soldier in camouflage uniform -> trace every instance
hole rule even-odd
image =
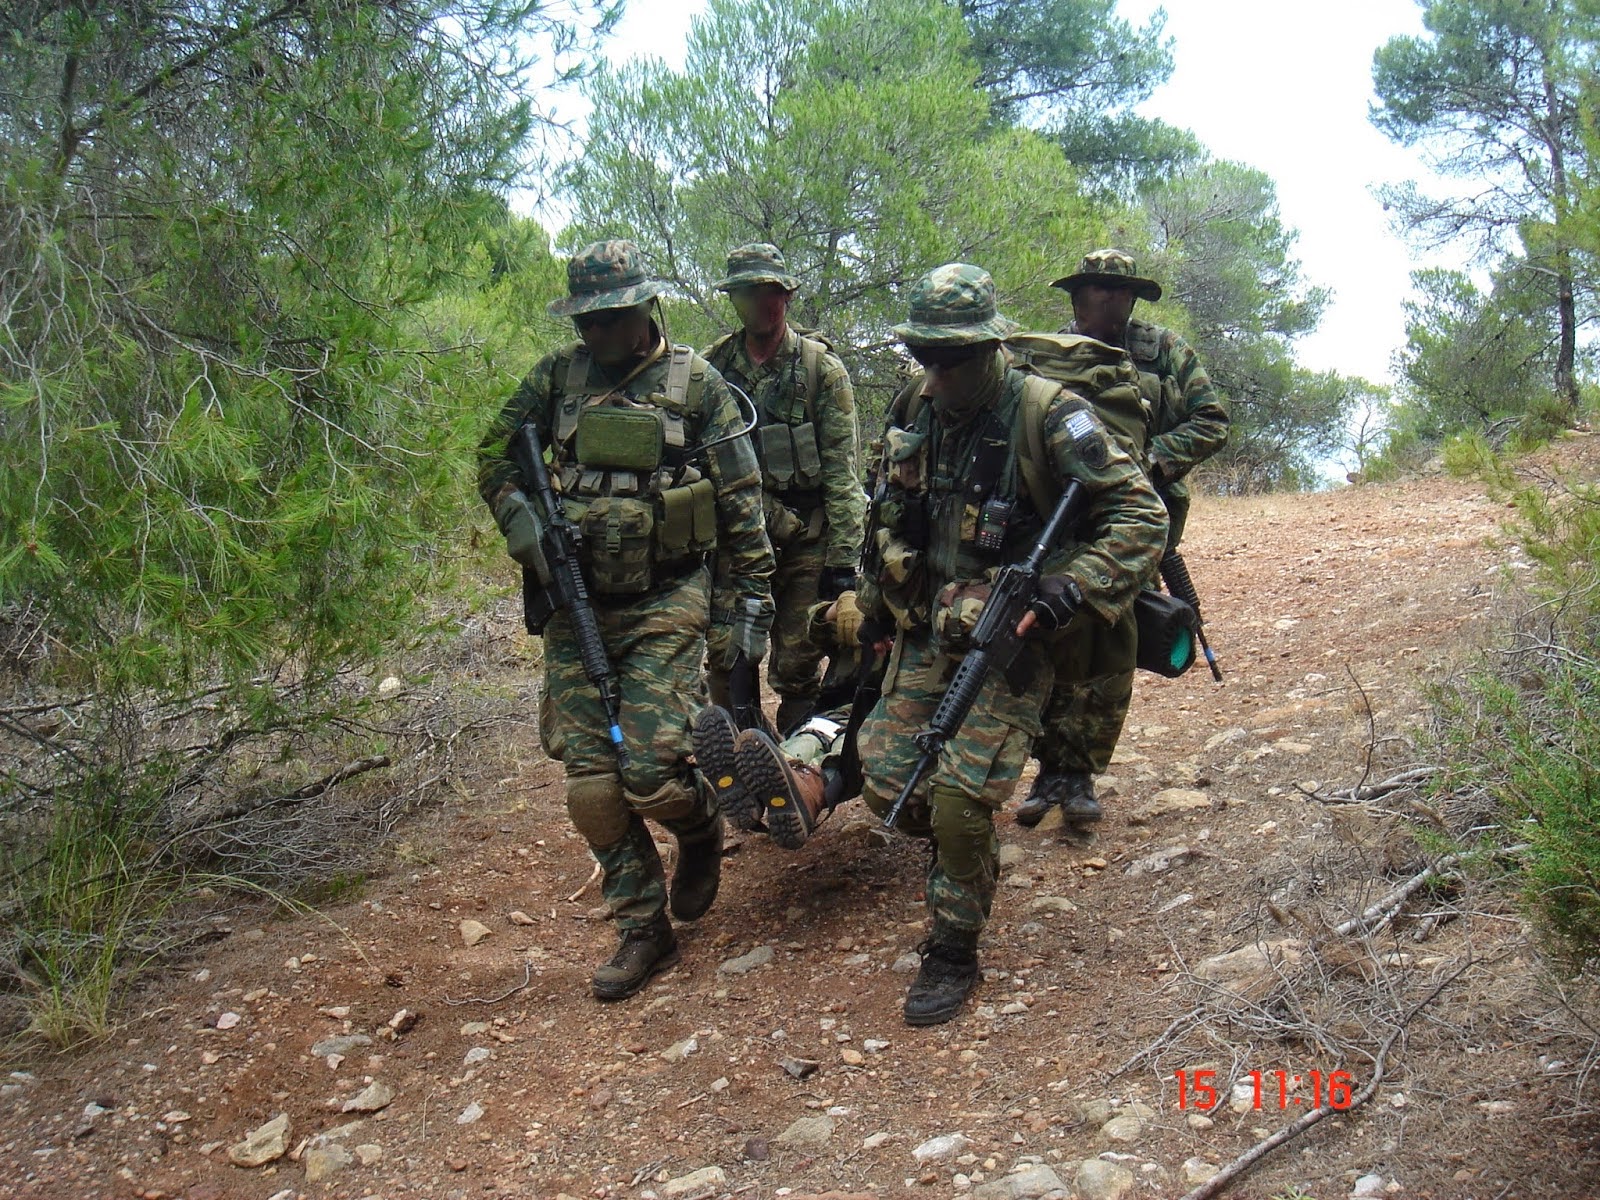
[[[797,332],[787,321],[787,308],[798,286],[775,245],[757,243],[738,247],[727,256],[727,276],[715,286],[727,294],[741,321],[741,331],[721,338],[706,351],[706,359],[730,382],[748,392],[759,414],[755,442],[762,468],[766,524],[778,562],[771,586],[775,604],[768,677],[779,702],[776,725],[786,732],[810,714],[819,693],[819,664],[824,652],[806,638],[806,613],[819,599],[830,601],[851,586],[860,552],[865,505],[859,472],[859,434],[851,381],[843,364],[822,338]],[[729,707],[728,651],[713,640],[708,678],[713,704]],[[729,815],[738,821],[742,814],[729,805]]]
[[[728,585],[739,597],[740,622],[723,635],[759,662],[771,617],[769,583],[774,561],[762,522],[759,469],[740,411],[724,381],[690,347],[667,344],[650,312],[664,285],[646,277],[637,246],[625,240],[586,245],[568,264],[569,296],[550,304],[552,314],[571,317],[581,339],[541,359],[494,420],[478,451],[478,486],[523,571],[530,615],[539,609],[541,582],[550,578],[540,538],[547,514],[524,494],[508,443],[525,421],[534,424],[568,516],[582,531],[581,565],[607,655],[620,683],[620,726],[632,764],[620,769],[599,695],[585,674],[567,612],[557,610],[543,625],[546,704],[541,707],[541,736],[548,753],[565,761],[567,813],[603,868],[603,891],[622,939],[614,956],[593,973],[593,994],[604,1000],[629,996],[677,956],[663,868],[645,817],[675,833],[680,848],[670,893],[671,913],[685,922],[702,916],[715,898],[720,871],[722,820],[713,792],[689,763],[691,717],[703,701],[701,671],[711,614],[708,554],[717,553]]]
[[[963,653],[997,568],[1024,558],[1067,482],[1079,479],[1090,494],[1088,509],[1076,527],[1092,540],[1067,543],[1051,556],[1035,611],[1042,641],[1080,622],[1102,629],[1122,617],[1158,560],[1166,535],[1165,511],[1139,466],[1109,437],[1088,403],[1052,382],[1009,368],[999,343],[1016,326],[997,313],[993,280],[977,266],[953,263],[930,272],[911,292],[909,319],[895,330],[925,374],[894,403],[879,470],[880,490],[857,595],[867,620],[891,620],[898,630],[878,703],[862,724],[859,738],[866,804],[883,816],[907,781],[921,752],[911,735],[927,727]],[[1005,803],[1025,763],[1053,677],[1049,654],[1039,654],[1037,673],[1019,695],[998,674],[987,679],[970,714],[898,821],[903,832],[932,837],[936,848],[925,891],[933,925],[903,1011],[908,1024],[932,1024],[952,1019],[977,980],[977,943],[994,899],[998,850],[992,815]]]
[[[1130,317],[1136,300],[1158,301],[1162,290],[1156,281],[1139,276],[1134,258],[1122,251],[1108,248],[1084,256],[1077,272],[1053,283],[1071,294],[1075,321],[1061,332],[1083,334],[1126,349],[1140,373],[1141,388],[1150,409],[1150,433],[1145,452],[1145,469],[1167,506],[1170,521],[1167,549],[1177,549],[1191,504],[1185,478],[1194,467],[1224,447],[1230,430],[1227,410],[1192,348],[1174,332]],[[1102,811],[1092,778],[1108,768],[1131,702],[1137,643],[1132,621],[1120,624],[1107,638],[1060,648],[1057,664],[1058,683],[1045,712],[1040,771],[1030,795],[1018,809],[1017,820],[1024,825],[1037,825],[1053,804],[1061,806],[1069,830],[1101,819]]]

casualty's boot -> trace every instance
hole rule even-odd
[[[958,1014],[978,979],[978,963],[974,945],[965,938],[942,936],[937,932],[917,948],[922,957],[919,973],[908,990],[903,1011],[906,1024],[913,1026],[926,1026],[949,1021]]]
[[[1030,828],[1038,825],[1052,806],[1062,804],[1065,793],[1065,775],[1047,772],[1041,769],[1034,781],[1030,793],[1016,811],[1015,819],[1018,824]]]
[[[718,892],[723,844],[723,824],[720,813],[715,813],[705,827],[678,835],[678,855],[671,882],[669,906],[673,916],[682,921],[695,921],[709,910]]]
[[[1060,777],[1063,783],[1060,802],[1065,823],[1071,826],[1081,826],[1101,821],[1103,813],[1094,788],[1092,777],[1087,772],[1067,772]]]
[[[760,730],[745,730],[734,743],[738,770],[748,790],[765,810],[768,832],[773,841],[785,849],[799,849],[809,837],[825,808],[825,777],[819,769],[788,757],[780,746]]]
[[[678,953],[675,935],[666,914],[661,914],[650,925],[624,930],[618,948],[609,961],[596,968],[592,978],[592,990],[595,998],[606,1001],[622,999],[637,993],[654,974],[678,961]]]
[[[692,729],[692,738],[696,761],[700,771],[712,788],[722,811],[736,828],[746,831],[763,829],[762,815],[755,799],[739,778],[735,757],[734,743],[740,732],[732,716],[726,709],[711,704],[696,716]]]

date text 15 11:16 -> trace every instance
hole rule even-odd
[[[1253,1069],[1244,1075],[1253,1085],[1252,1109],[1258,1110],[1275,1104],[1279,1111],[1302,1107],[1312,1109],[1324,1106],[1343,1111],[1352,1105],[1352,1074],[1340,1069],[1329,1073],[1312,1070],[1302,1075],[1280,1070],[1265,1072]],[[1221,1102],[1215,1084],[1217,1071],[1209,1069],[1174,1072],[1178,1087],[1177,1106],[1180,1111],[1191,1107],[1203,1110],[1213,1109]]]

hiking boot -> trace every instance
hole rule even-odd
[[[735,827],[744,831],[764,829],[760,809],[753,796],[743,785],[738,776],[734,745],[739,732],[730,712],[715,705],[704,708],[697,716],[692,727],[692,737],[697,765],[714,792],[723,812]]]
[[[1080,826],[1097,822],[1102,819],[1103,813],[1094,788],[1092,777],[1087,772],[1068,772],[1060,776],[1062,786],[1060,802],[1064,820],[1067,824]]]
[[[596,968],[592,978],[592,990],[595,998],[606,1001],[622,999],[637,993],[654,974],[678,961],[676,939],[668,919],[663,914],[652,925],[625,930],[618,948],[609,961]]]
[[[778,738],[786,737],[805,722],[815,711],[815,699],[807,697],[781,696],[774,723]]]
[[[679,837],[678,842],[678,855],[671,882],[669,905],[672,915],[681,921],[690,922],[698,919],[710,908],[718,892],[723,844],[723,824],[719,814],[713,818],[710,828],[691,837]]]
[[[978,981],[978,965],[975,951],[950,945],[930,938],[917,948],[922,957],[919,973],[909,988],[904,1004],[904,1020],[910,1026],[925,1026],[947,1022],[957,1015]]]
[[[737,739],[735,749],[738,771],[748,790],[765,810],[769,837],[782,848],[797,850],[806,842],[825,808],[825,779],[820,770],[789,758],[772,738],[759,730],[745,730]]]
[[[1031,828],[1038,825],[1053,805],[1062,803],[1062,776],[1041,770],[1035,779],[1029,794],[1015,812],[1015,820],[1020,825]]]

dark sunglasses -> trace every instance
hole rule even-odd
[[[574,315],[572,319],[575,328],[580,332],[611,327],[620,323],[633,311],[630,307],[598,310]]]
[[[945,369],[957,367],[991,351],[991,347],[982,343],[946,346],[908,344],[905,348],[912,358],[921,366]]]

